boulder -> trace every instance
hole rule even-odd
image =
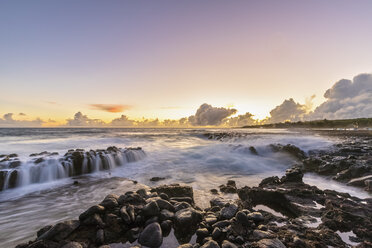
[[[153,248],[160,247],[163,241],[162,230],[159,224],[159,223],[154,222],[156,223],[152,223],[145,227],[145,228],[141,233],[138,239],[138,241],[141,245]]]

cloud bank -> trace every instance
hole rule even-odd
[[[168,119],[163,121],[156,119],[149,119],[133,120],[124,114],[107,123],[99,119],[93,119],[80,112],[76,113],[73,118],[68,119],[62,126],[79,127],[202,127],[206,126],[227,127],[237,127],[249,125],[290,121],[294,122],[298,121],[324,119],[338,119],[372,117],[372,74],[359,74],[351,80],[343,79],[338,81],[329,89],[325,91],[324,96],[327,100],[312,111],[312,101],[316,95],[307,98],[305,104],[298,103],[292,98],[287,99],[270,111],[270,116],[263,120],[253,119],[254,115],[248,112],[244,114],[236,116],[237,110],[233,108],[215,107],[206,103],[202,104],[197,110],[195,114],[178,120],[172,120]],[[17,120],[13,118],[14,113],[6,113],[0,120],[0,127],[39,127],[45,124],[56,123],[52,120],[44,121],[39,118],[32,120]],[[91,104],[90,107],[100,110],[113,113],[121,112],[131,107],[128,105],[106,104]],[[18,116],[26,116],[26,113],[19,113]]]
[[[2,118],[0,118],[0,127],[41,127],[44,122],[39,118],[38,118],[34,120],[16,120],[13,118],[14,114],[12,113],[6,113],[8,114],[4,114]]]

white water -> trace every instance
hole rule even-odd
[[[62,174],[59,167],[55,164],[37,173],[44,179],[30,183],[30,179],[23,178],[21,187],[0,192],[0,247],[11,247],[18,243],[30,240],[38,229],[48,224],[53,224],[64,219],[75,218],[83,211],[91,205],[98,203],[106,194],[114,192],[119,193],[131,189],[127,186],[123,186],[119,178],[128,178],[150,186],[159,184],[180,183],[191,185],[197,192],[206,192],[224,183],[229,179],[236,180],[238,188],[245,185],[251,186],[256,185],[266,176],[283,175],[286,169],[296,162],[293,158],[281,153],[273,153],[268,145],[278,143],[295,145],[306,151],[313,149],[328,149],[335,141],[323,137],[286,130],[266,130],[238,129],[229,131],[244,133],[244,137],[229,139],[222,141],[207,139],[203,134],[213,132],[223,132],[227,130],[209,129],[204,130],[180,129],[0,129],[0,154],[17,153],[23,162],[22,169],[27,170],[29,154],[45,151],[52,152],[58,152],[61,156],[69,149],[82,148],[86,150],[95,149],[105,149],[110,146],[124,147],[142,147],[146,154],[143,158],[127,156],[128,162],[120,166],[110,166],[110,171],[99,171],[102,162],[97,158],[95,164],[95,173],[77,178],[68,178],[56,175]],[[323,178],[313,177],[312,184],[326,185]],[[156,176],[167,178],[159,182],[152,182],[148,179]],[[252,154],[249,150],[250,145],[257,149],[259,156]],[[79,185],[72,185],[74,180],[79,180]],[[355,193],[364,196],[364,192],[360,191]],[[115,164],[112,160],[110,164]]]

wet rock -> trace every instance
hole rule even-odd
[[[119,196],[118,198],[118,196],[113,194],[110,194],[106,196],[104,200],[100,203],[100,205],[108,209],[112,209],[119,206],[118,201]]]
[[[96,240],[95,240],[97,244],[103,244],[105,240],[104,235],[104,230],[102,229],[98,229],[96,235]]]
[[[238,246],[226,240],[225,239],[222,243],[222,244],[221,248],[238,248]]]
[[[146,203],[142,196],[137,193],[133,193],[129,194],[125,194],[120,196],[117,201],[121,205],[125,205],[129,204],[134,205],[141,205]]]
[[[200,247],[202,248],[220,248],[220,247],[216,241],[212,240],[211,240],[207,242],[202,246]]]
[[[164,210],[161,210],[159,217],[161,221],[165,220],[169,220],[173,219],[174,215],[174,213],[166,209],[162,209]]]
[[[258,153],[255,147],[251,146],[249,148],[250,152],[254,155],[258,155]]]
[[[198,230],[197,228],[196,234],[199,240],[200,238],[201,240],[204,239],[204,238],[209,236],[209,232],[207,228],[199,228]]]
[[[226,206],[221,209],[220,217],[223,219],[232,219],[230,218],[234,217],[238,210],[238,206],[235,204],[231,204],[227,206]]]
[[[222,233],[220,229],[221,228],[216,227],[216,229],[215,227],[212,233],[212,238],[215,240],[217,240],[221,237]]]
[[[13,171],[7,173],[10,173],[8,184],[8,188],[15,188],[17,185],[18,176],[18,172],[17,170],[13,170]]]
[[[274,152],[283,152],[288,154],[299,160],[306,159],[307,157],[304,151],[294,145],[290,144],[284,145],[284,146],[280,144],[272,145],[274,144],[270,145],[270,146]]]
[[[249,213],[247,216],[247,217],[249,220],[253,220],[255,222],[262,222],[264,219],[263,215],[259,212],[251,212],[253,213]]]
[[[186,202],[190,204],[193,204],[193,199],[189,197],[171,197],[170,199],[171,201],[182,202]]]
[[[52,226],[50,225],[46,225],[48,226],[45,226],[37,231],[37,237],[40,237],[41,236],[52,228]]]
[[[178,184],[175,184],[171,185],[165,185],[157,187],[154,189],[152,190],[154,191],[158,193],[158,194],[163,193],[167,194],[170,198],[177,197],[188,197],[192,199],[193,199],[193,191],[192,187],[188,186],[182,186]]]
[[[167,178],[163,177],[152,177],[150,180],[150,181],[155,182],[162,181],[160,180],[164,180]]]
[[[141,233],[138,239],[138,241],[141,245],[149,247],[160,247],[163,241],[162,230],[159,224],[157,223],[152,223],[145,227],[145,228]]]
[[[254,230],[253,233],[253,238],[257,240],[266,239],[271,239],[275,237],[272,233],[266,231],[258,230]]]
[[[87,210],[81,214],[80,213],[79,220],[82,221],[91,216],[95,214],[103,214],[105,210],[105,208],[103,206],[99,205],[95,205],[91,207]]]
[[[193,248],[194,246],[190,244],[184,244],[177,247],[178,248]]]
[[[215,195],[218,195],[218,190],[216,189],[211,189],[210,192]]]
[[[81,222],[77,221],[71,220],[72,221],[67,221],[60,223],[57,224],[44,233],[39,237],[38,236],[38,240],[45,239],[45,240],[60,241],[64,239],[71,233],[79,227],[80,223]]]
[[[164,220],[166,221],[162,221],[160,225],[161,225],[162,233],[164,237],[168,236],[171,230],[172,226],[172,221],[168,220]]]
[[[164,200],[169,201],[169,196],[168,195],[164,193],[161,193],[160,192],[159,197]]]
[[[194,232],[195,231],[197,226],[202,219],[202,213],[194,209],[190,208],[188,208],[177,211],[174,218],[174,225],[176,233],[181,235],[182,236],[186,234],[187,233],[189,234]]]
[[[285,183],[286,182],[291,182],[302,183],[303,173],[299,167],[293,167],[293,168],[286,170],[285,176],[282,177],[280,181]]]
[[[182,209],[189,208],[192,206],[188,203],[186,202],[179,202],[175,204],[174,203],[175,211],[176,212]]]
[[[263,239],[259,241],[258,240],[257,244],[259,248],[286,248],[286,246],[278,239]]]
[[[133,221],[131,217],[129,215],[127,211],[125,206],[121,208],[120,211],[120,215],[124,223],[128,225]]]
[[[175,211],[175,207],[169,202],[167,200],[161,199],[157,199],[156,202],[160,209],[165,209],[170,211],[173,212]]]
[[[372,180],[372,175],[369,175],[367,176],[355,178],[350,180],[347,184],[351,186],[356,186],[363,187],[367,184],[365,182],[368,180]]]
[[[64,248],[83,248],[83,247],[80,243],[76,242],[69,242],[69,243],[61,247]]]
[[[142,210],[143,215],[149,217],[158,215],[160,212],[160,210],[157,203],[155,202],[157,201],[152,201],[147,204],[146,204]]]

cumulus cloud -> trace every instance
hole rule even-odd
[[[26,116],[26,114],[21,112],[22,113],[17,114],[20,116]]]
[[[196,112],[196,114],[191,116],[188,118],[188,122],[192,125],[197,126],[207,126],[212,125],[216,126],[222,124],[223,121],[228,117],[236,113],[237,111],[236,109],[230,108],[214,107],[208,104],[205,103],[200,106]]]
[[[83,115],[81,112],[77,112],[74,116],[74,118],[72,119],[67,119],[67,126],[81,127],[86,126],[104,126],[105,124],[102,120],[98,119],[90,119],[87,115]]]
[[[112,104],[90,104],[89,106],[93,109],[105,111],[105,112],[116,113],[122,112],[131,108],[131,106],[130,105]]]
[[[4,114],[2,118],[0,118],[0,126],[5,127],[41,127],[44,122],[39,118],[38,118],[34,120],[17,120],[13,118],[14,114],[12,113],[6,113],[8,114]]]
[[[127,116],[123,115],[122,114],[120,118],[113,119],[110,124],[112,126],[133,126],[135,122],[134,120],[130,120]]]
[[[247,113],[243,115],[239,115],[235,117],[228,118],[226,121],[226,123],[228,126],[237,127],[245,126],[249,125],[253,125],[257,123],[257,120],[253,119],[253,117],[254,115],[248,112]]]
[[[291,98],[290,99],[284,100],[284,101],[281,105],[277,106],[272,110],[270,112],[270,116],[265,122],[271,123],[275,123],[289,121],[297,121],[302,120],[305,116],[307,112],[307,106],[296,102]]]
[[[343,79],[337,82],[329,89],[324,94],[326,101],[316,108],[308,117],[310,119],[338,119],[353,118],[372,117],[372,74],[359,74],[351,80]]]

